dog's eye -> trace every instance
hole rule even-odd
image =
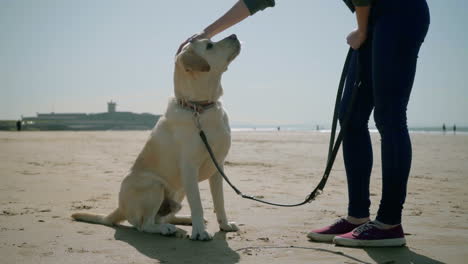
[[[211,43],[207,43],[206,49],[208,50],[213,48],[213,44]]]

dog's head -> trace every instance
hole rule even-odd
[[[237,56],[240,52],[240,43],[235,34],[217,42],[213,42],[208,39],[200,39],[189,42],[183,47],[181,51],[176,57],[176,64],[174,76],[176,97],[184,99],[196,101],[205,100],[216,100],[222,93],[222,89],[220,83],[222,73],[226,71],[229,65]]]
[[[234,34],[218,42],[213,42],[208,39],[204,39],[194,40],[188,43],[183,48],[176,58],[176,64],[179,64],[186,72],[193,73],[204,73],[212,71],[217,72],[222,72],[226,71],[227,67],[230,63],[240,52],[240,43],[237,38]]]

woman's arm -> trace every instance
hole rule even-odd
[[[232,8],[221,17],[212,24],[203,30],[204,36],[210,38],[230,27],[238,23],[246,18],[250,15],[252,15],[261,10],[263,10],[268,7],[273,7],[275,4],[275,0],[239,0]]]
[[[357,30],[367,35],[368,23],[370,11],[370,6],[357,6],[356,9],[356,18],[357,20],[358,28]]]
[[[250,12],[243,0],[239,0],[234,6],[221,17],[202,31],[201,35],[208,38],[211,38],[217,34],[247,18],[250,14]]]
[[[254,13],[267,7],[271,7],[275,5],[275,0],[238,0],[238,2],[229,10],[226,13],[213,23],[207,27],[201,32],[192,36],[181,44],[177,52],[178,54],[183,46],[191,40],[201,38],[211,38],[217,34],[238,23]]]
[[[355,6],[357,23],[358,24],[358,28],[350,33],[347,38],[347,42],[352,48],[356,50],[359,49],[362,44],[366,41],[367,37],[368,23],[370,11],[370,6],[368,5],[366,6]]]

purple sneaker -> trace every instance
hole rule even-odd
[[[307,237],[314,241],[323,242],[332,242],[335,236],[347,233],[360,226],[361,225],[356,225],[349,222],[345,219],[344,218],[340,218],[331,225],[326,227],[314,230],[308,233]]]
[[[348,233],[341,235],[335,237],[333,241],[336,245],[352,247],[392,247],[403,246],[406,242],[403,230],[401,225],[388,229],[381,229],[373,222],[369,222],[361,226]]]

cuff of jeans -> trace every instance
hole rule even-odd
[[[245,4],[249,10],[250,14],[252,15],[267,8],[268,7],[274,7],[275,5],[275,0],[243,0]]]

